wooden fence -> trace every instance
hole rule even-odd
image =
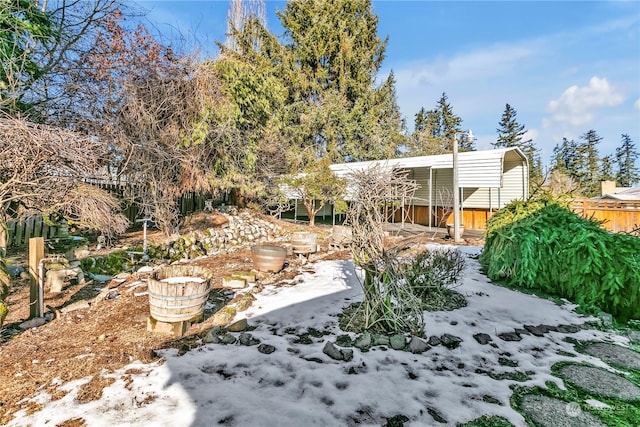
[[[36,237],[43,237],[47,239],[53,238],[57,236],[59,232],[59,227],[55,226],[50,226],[46,224],[41,216],[31,218],[25,221],[9,221],[7,225],[8,231],[7,247],[23,246],[28,244],[29,238]]]
[[[7,225],[8,231],[7,247],[12,247],[27,245],[30,237],[43,237],[46,239],[57,237],[58,233],[58,227],[54,226],[49,226],[43,221],[42,217],[35,217],[25,221],[9,221]],[[185,216],[204,209],[205,203],[210,197],[209,195],[190,192],[175,200],[179,208],[181,215]],[[123,210],[123,214],[128,218],[132,226],[137,226],[135,221],[139,216],[139,210],[137,205],[133,204],[128,204]],[[100,187],[116,194],[122,197],[122,193],[117,186],[110,184],[99,184]],[[214,200],[214,205],[218,205],[223,201],[219,200]]]
[[[602,227],[613,232],[626,232],[640,235],[640,201],[624,201],[609,199],[584,199],[573,203],[572,207],[575,212],[587,218],[591,218],[602,222]]]

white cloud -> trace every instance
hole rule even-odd
[[[553,115],[548,122],[556,122],[573,126],[580,126],[590,123],[593,119],[595,110],[604,107],[612,107],[621,104],[624,100],[624,96],[616,91],[614,87],[610,85],[606,78],[600,78],[595,76],[590,79],[588,86],[580,87],[574,85],[565,90],[563,94],[557,100],[553,100],[548,103],[547,110]]]
[[[640,110],[640,99],[638,99],[634,104],[634,106],[636,110]]]

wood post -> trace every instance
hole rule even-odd
[[[44,256],[44,238],[42,237],[29,238],[29,262],[28,267],[31,281],[30,286],[29,311],[30,313],[29,318],[42,317],[44,313],[40,313],[40,306],[39,302],[41,297],[40,292],[44,292],[39,287],[39,277],[38,266],[40,261]]]

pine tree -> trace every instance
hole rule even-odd
[[[615,181],[616,179],[614,168],[615,161],[613,156],[609,155],[602,158],[600,164],[600,172],[599,176],[601,181]]]
[[[639,154],[633,142],[628,134],[623,134],[621,146],[616,149],[616,157],[617,171],[616,180],[619,186],[629,187],[640,180],[640,170],[636,165]]]
[[[580,137],[585,142],[578,145],[578,153],[581,158],[581,162],[583,166],[580,182],[586,196],[593,196],[597,194],[599,190],[599,184],[601,180],[600,173],[600,160],[597,146],[603,139],[593,130],[589,130],[589,131]]]
[[[395,112],[395,82],[392,75],[381,86],[376,86],[376,79],[381,66],[387,42],[377,36],[378,17],[373,13],[371,1],[353,0],[318,1],[312,0],[300,0],[287,3],[284,11],[278,14],[285,30],[283,51],[288,55],[284,58],[276,58],[286,70],[284,74],[289,88],[289,96],[283,122],[286,135],[304,152],[325,152],[335,161],[366,160],[396,152],[395,144],[402,138],[400,115]],[[381,125],[388,138],[374,138],[376,128],[380,130]]]
[[[412,136],[412,145],[409,155],[428,155],[448,153],[452,151],[452,142],[455,135],[461,132],[461,127],[462,119],[453,113],[453,108],[449,102],[446,93],[443,93],[434,109],[426,111],[424,107],[415,115],[415,130]],[[475,142],[471,141],[459,140],[459,151],[475,151]]]
[[[526,130],[524,124],[519,124],[516,118],[518,112],[507,103],[497,130],[498,136],[497,141],[493,145],[494,148],[508,147],[519,147],[528,159],[530,171],[530,179],[531,185],[539,184],[542,180],[543,174],[539,150],[536,149],[532,139],[525,139]]]

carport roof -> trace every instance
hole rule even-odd
[[[513,151],[523,162],[527,162],[526,157],[520,149],[516,147],[489,150],[461,152],[458,157],[459,183],[460,187],[473,188],[500,188],[502,182],[504,156]],[[352,172],[365,170],[376,165],[384,168],[413,169],[421,168],[442,169],[453,169],[453,154],[443,154],[441,155],[423,156],[337,164],[329,166],[337,175],[343,177]]]

